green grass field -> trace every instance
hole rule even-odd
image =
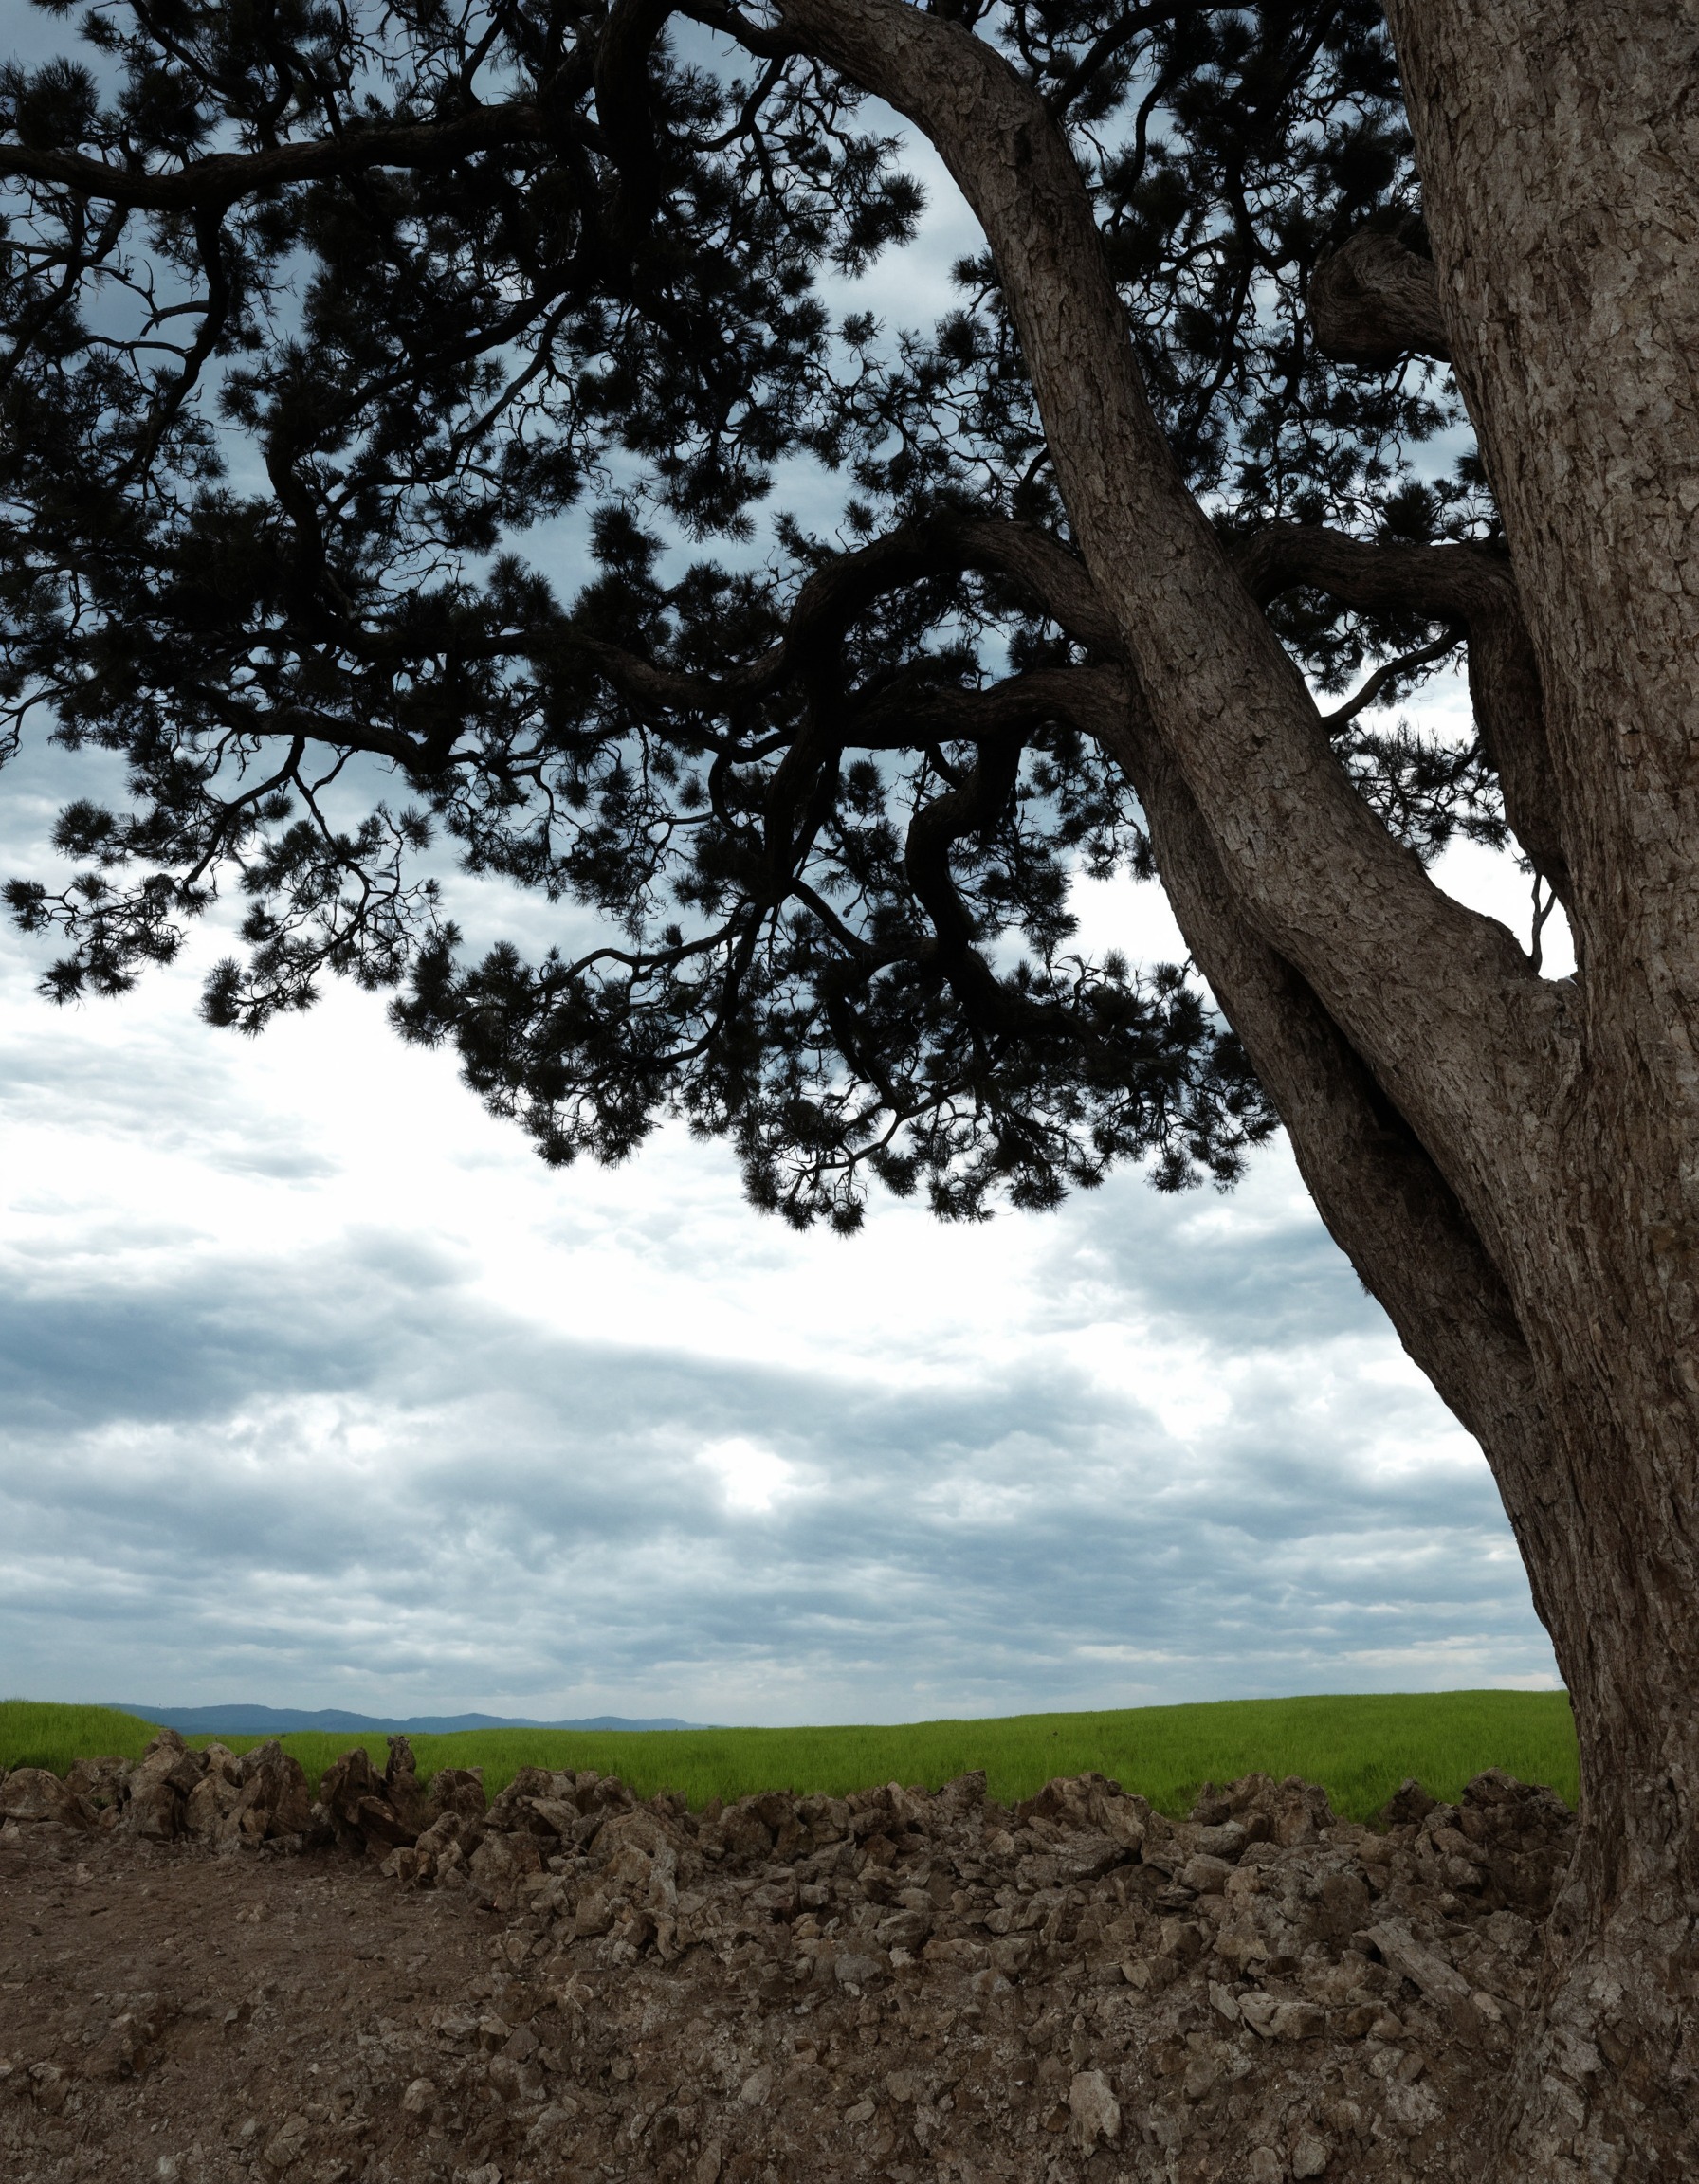
[[[1098,1770],[1174,1815],[1185,1811],[1204,1780],[1222,1782],[1256,1770],[1322,1782],[1341,1814],[1369,1819],[1404,1778],[1414,1774],[1436,1796],[1453,1800],[1467,1779],[1490,1765],[1554,1789],[1573,1806],[1578,1793],[1578,1760],[1568,1701],[1562,1692],[1465,1691],[1433,1694],[1293,1698],[901,1725],[630,1733],[483,1731],[414,1739],[421,1774],[444,1765],[481,1766],[491,1795],[526,1764],[618,1774],[642,1795],[663,1789],[683,1792],[693,1807],[772,1788],[839,1794],[892,1779],[934,1788],[970,1769],[984,1768],[992,1795],[1008,1803],[1032,1794],[1050,1777]],[[138,1756],[153,1729],[137,1718],[104,1708],[0,1702],[0,1766],[37,1765],[64,1773],[75,1757],[105,1753]],[[283,1738],[314,1782],[338,1754],[358,1740],[383,1764],[386,1739],[307,1733]],[[232,1737],[223,1741],[241,1752],[261,1739]]]

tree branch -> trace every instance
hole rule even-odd
[[[1551,1108],[1551,1014],[1562,1005],[1506,928],[1446,897],[1355,792],[1298,673],[1250,597],[1186,487],[1153,415],[1087,193],[1066,141],[1036,95],[983,40],[899,0],[776,0],[780,21],[854,82],[892,103],[930,136],[977,213],[996,257],[1081,552],[1134,663],[1137,682],[1246,912],[1270,946],[1296,967],[1452,1180],[1462,1199],[1490,1217],[1507,1143],[1525,1148],[1525,1119]]]
[[[649,109],[647,78],[649,55],[672,9],[671,0],[615,0],[596,47],[594,76],[597,116],[620,178],[610,225],[627,240],[649,223],[658,198],[658,154]]]
[[[1439,310],[1436,270],[1432,261],[1410,250],[1394,236],[1376,229],[1362,229],[1314,268],[1307,292],[1312,333],[1321,353],[1336,360],[1371,366],[1388,366],[1410,355],[1449,361],[1450,350]]]
[[[1512,1432],[1534,1463],[1540,1448],[1540,1407],[1530,1355],[1507,1285],[1484,1243],[1420,1140],[1305,979],[1259,937],[1241,893],[1218,857],[1190,792],[1125,672],[1104,664],[1014,677],[982,692],[939,692],[936,710],[940,733],[975,739],[1044,718],[1066,719],[1118,760],[1141,801],[1160,873],[1195,958],[1286,1121],[1301,1169],[1330,1229],[1368,1286],[1386,1303],[1413,1353],[1456,1415],[1489,1447],[1502,1448]]]
[[[1530,862],[1567,906],[1571,885],[1566,826],[1547,737],[1539,672],[1509,563],[1502,552],[1481,545],[1364,544],[1324,527],[1272,523],[1233,545],[1233,557],[1253,598],[1264,607],[1285,591],[1311,587],[1358,610],[1399,610],[1463,625],[1469,633],[1469,673],[1471,702],[1484,747],[1499,776],[1508,821]]]
[[[1282,592],[1304,585],[1323,590],[1345,605],[1361,610],[1402,610],[1469,623],[1494,613],[1516,612],[1514,589],[1504,555],[1485,546],[1366,543],[1322,525],[1270,523],[1231,544],[1233,561],[1253,600],[1265,607]]]
[[[1093,83],[1103,69],[1137,36],[1157,24],[1171,21],[1176,11],[1174,0],[1162,0],[1162,4],[1135,8],[1102,31],[1088,49],[1045,96],[1048,109],[1059,118],[1064,118],[1076,98]]]
[[[829,563],[801,586],[781,641],[746,667],[722,678],[701,677],[659,665],[611,643],[565,631],[564,636],[613,687],[636,701],[669,710],[725,714],[763,700],[817,664],[856,617],[892,590],[941,572],[974,570],[1001,576],[1026,593],[1034,607],[1087,648],[1113,658],[1123,655],[1119,635],[1084,565],[1047,532],[1008,519],[973,516],[919,520]]]
[[[1375,702],[1390,684],[1419,667],[1434,663],[1454,649],[1460,633],[1449,628],[1435,641],[1409,653],[1385,662],[1376,669],[1347,701],[1323,717],[1330,733],[1336,733]]]
[[[1094,679],[1108,671],[1093,667],[1054,667],[1013,675],[978,690],[934,682],[919,690],[900,684],[884,690],[847,715],[840,727],[847,746],[879,749],[919,748],[929,742],[966,741],[980,743],[1015,737],[1022,738],[1046,720],[1076,719],[1083,701],[1077,693],[1095,687]]]
[[[1367,1287],[1386,1307],[1407,1349],[1464,1426],[1491,1452],[1507,1509],[1524,1547],[1550,1553],[1549,1519],[1537,1487],[1547,1454],[1546,1425],[1533,1360],[1507,1283],[1480,1232],[1413,1128],[1301,974],[1260,939],[1187,787],[1127,680],[1109,670],[1086,670],[1054,693],[1080,727],[1121,761],[1143,806],[1159,872],[1199,968],[1284,1119],[1302,1174],[1325,1224]],[[1536,1610],[1552,1620],[1535,1574]],[[1529,1551],[1530,1573],[1552,1566]]]
[[[541,141],[550,134],[540,99],[517,100],[441,121],[386,126],[353,126],[334,136],[249,154],[218,154],[168,173],[119,167],[77,154],[15,143],[0,144],[0,177],[63,185],[94,199],[145,210],[219,212],[241,201],[300,182],[359,173],[377,167],[418,168],[443,164],[475,152],[512,143]],[[558,80],[547,88],[552,100],[570,97],[576,86]]]

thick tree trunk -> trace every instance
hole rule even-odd
[[[1574,1866],[1549,1924],[1545,2009],[1523,2053],[1517,2101],[1507,2114],[1499,2173],[1507,2177],[1665,2179],[1699,2175],[1699,1509],[1693,1472],[1699,1428],[1690,1388],[1691,1337],[1662,1293],[1658,1263],[1671,1244],[1638,1226],[1635,1210],[1656,1159],[1632,1160],[1596,1094],[1576,1102],[1568,1220],[1527,1241],[1527,1260],[1544,1259],[1537,1287],[1525,1265],[1517,1317],[1529,1330],[1547,1443],[1533,1452],[1517,1437],[1481,1435],[1515,1525],[1574,1704],[1581,1752],[1582,1825]],[[1672,1168],[1680,1157],[1666,1120],[1659,1119]]]
[[[1077,172],[1038,101],[978,39],[900,0],[777,0],[786,27],[914,118],[935,141],[984,226],[1023,344],[1076,537],[1130,670],[1124,703],[1099,730],[1139,787],[1181,926],[1280,1107],[1324,1219],[1492,1465],[1575,1705],[1584,1773],[1580,1851],[1552,1922],[1547,1985],[1490,2174],[1510,2180],[1699,2176],[1699,168],[1691,0],[1389,0],[1423,170],[1444,327],[1504,511],[1530,659],[1503,723],[1513,819],[1529,815],[1532,855],[1562,876],[1582,966],[1576,981],[1544,982],[1504,929],[1446,901],[1353,794],[1298,678],[1186,493],[1153,423]]]
[[[1546,1218],[1520,1239],[1514,1285],[1554,1429],[1549,1456],[1531,1477],[1506,1477],[1507,1498],[1539,1509],[1544,1606],[1576,1708],[1582,1747],[1582,1833],[1575,1869],[1553,1921],[1547,2019],[1529,2053],[1505,2154],[1508,2173],[1668,2177],[1699,2174],[1699,118],[1693,101],[1699,20],[1685,0],[1580,8],[1538,0],[1391,0],[1452,354],[1501,506],[1542,682],[1563,817],[1580,963],[1582,1067],[1563,1106]]]

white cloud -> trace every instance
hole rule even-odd
[[[773,1508],[776,1499],[793,1489],[794,1467],[772,1451],[739,1434],[710,1443],[700,1451],[699,1459],[718,1477],[727,1508],[765,1513]]]

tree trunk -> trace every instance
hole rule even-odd
[[[1527,1226],[1512,1278],[1552,1427],[1550,1455],[1527,1475],[1489,1447],[1512,1511],[1539,1512],[1524,1540],[1581,1733],[1582,1829],[1575,1866],[1552,1921],[1546,2019],[1523,2061],[1520,2108],[1507,2126],[1507,2173],[1666,2177],[1699,2174],[1699,1392],[1695,1277],[1699,1270],[1699,120],[1692,100],[1699,22],[1684,0],[1579,9],[1538,0],[1390,0],[1452,350],[1500,504],[1544,693],[1547,731],[1562,798],[1580,963],[1581,1067],[1563,1105],[1547,1203]]]
[[[1023,345],[1075,536],[1129,668],[1098,730],[1139,790],[1180,925],[1274,1098],[1326,1224],[1492,1465],[1577,1713],[1583,1778],[1580,1849],[1551,1921],[1544,2001],[1528,2029],[1491,2175],[1511,2180],[1699,2176],[1699,194],[1691,0],[1388,0],[1421,161],[1446,335],[1502,507],[1544,719],[1503,719],[1512,809],[1541,810],[1538,859],[1562,871],[1581,968],[1575,981],[1545,982],[1505,930],[1446,900],[1351,791],[1300,680],[1186,492],[1156,428],[1072,157],[1035,97],[978,38],[897,0],[777,0],[786,28],[914,119],[934,141],[984,226]]]

